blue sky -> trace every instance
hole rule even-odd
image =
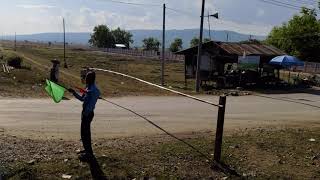
[[[162,29],[162,9],[161,4],[165,2],[169,8],[173,8],[183,11],[183,13],[170,10],[167,11],[167,29],[182,29],[199,28],[200,18],[201,0],[112,0],[116,1],[131,2],[138,3],[155,4],[160,6],[142,6],[121,4],[112,2],[109,0],[34,0],[30,1],[24,0],[0,0],[1,4],[0,9],[0,34],[14,34],[11,32],[17,32],[17,34],[27,34],[45,32],[62,32],[62,17],[65,17],[67,25],[67,32],[91,32],[94,26],[98,24],[106,24],[112,28],[120,27],[127,29]],[[264,3],[260,0],[206,0],[206,12],[219,12],[220,16],[219,20],[210,19],[210,22],[213,29],[218,30],[231,30],[243,33],[257,35],[264,35],[268,33],[273,26],[279,25],[291,18],[293,14],[299,13],[300,11],[276,6]],[[292,4],[296,1],[287,1]],[[207,20],[204,27],[208,26]]]

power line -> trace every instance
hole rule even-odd
[[[182,10],[175,9],[173,8],[167,7],[167,9],[177,13],[184,14],[192,16],[194,16],[194,13]]]
[[[316,5],[317,5],[317,2],[306,1],[300,0],[291,0],[294,1],[296,3],[303,5],[313,5],[311,6]],[[287,2],[289,2],[291,1],[287,0]]]
[[[264,3],[270,4],[273,5],[280,7],[283,7],[295,10],[300,10],[301,8],[297,6],[285,5],[288,3],[283,4],[282,2],[278,3],[278,1],[274,1],[262,0],[258,0]]]
[[[288,2],[284,2],[276,0],[258,0],[260,1],[268,4],[275,5],[275,6],[287,8],[295,10],[301,10],[302,7],[309,5],[309,6],[312,5],[316,5],[314,4],[310,4],[311,3],[316,3],[314,2],[310,2],[308,3],[309,2],[304,1],[292,0],[295,1],[297,3],[301,4],[300,5],[294,4]],[[313,8],[304,7],[308,9],[312,9]],[[309,4],[307,4],[305,3],[307,3]],[[315,6],[314,8],[316,8]]]
[[[114,3],[122,4],[131,5],[146,6],[156,6],[161,7],[161,4],[153,4],[141,3],[127,2],[123,1],[109,0],[105,0],[103,1],[108,1]]]
[[[300,5],[292,4],[293,3],[286,1],[288,2],[285,2],[277,0],[267,0],[270,1],[280,4],[287,6],[291,6],[295,8],[301,8],[301,4],[302,5],[306,5],[306,4],[300,1],[294,0],[292,1],[294,1],[300,4]]]

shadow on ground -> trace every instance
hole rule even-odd
[[[275,88],[263,89],[259,89],[253,90],[256,92],[266,94],[290,94],[305,93],[315,95],[320,95],[320,89],[319,87],[305,88],[285,87],[287,88]]]
[[[88,161],[88,165],[89,165],[92,177],[95,180],[105,180],[107,179],[98,162],[95,156],[89,163]]]

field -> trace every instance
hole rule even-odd
[[[160,84],[160,62],[154,60],[152,61],[144,59],[136,59],[128,57],[122,57],[112,55],[108,55],[102,52],[93,51],[89,51],[79,48],[70,48],[67,52],[67,61],[69,68],[67,69],[61,68],[62,81],[65,85],[75,87],[83,86],[80,82],[80,70],[84,67],[93,67],[109,69],[132,75],[145,80],[158,84]],[[104,73],[98,73],[98,77],[97,81],[98,85],[102,90],[105,96],[123,96],[130,95],[134,96],[139,95],[167,95],[168,93],[155,88],[138,83],[134,81]],[[51,60],[56,59],[63,60],[63,50],[59,47],[47,47],[44,45],[18,45],[17,54],[23,57],[25,62],[32,64],[32,67],[41,71],[43,75],[42,78],[44,79],[49,76],[49,69],[51,66]],[[167,62],[166,67],[165,76],[166,86],[174,88],[183,91],[192,92],[193,85],[188,87],[192,89],[186,89],[184,86],[184,70],[183,63],[173,62]],[[4,44],[4,48],[11,52],[12,52],[12,48],[8,44]],[[29,74],[33,74],[31,70]],[[61,66],[63,67],[63,62]]]

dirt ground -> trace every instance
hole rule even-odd
[[[180,138],[189,143],[208,156],[209,160],[201,156],[195,151],[182,143],[164,135],[154,135],[150,136],[107,139],[96,139],[93,146],[97,162],[88,164],[79,162],[76,152],[81,149],[80,141],[53,140],[35,140],[0,134],[0,178],[9,179],[60,179],[64,175],[70,175],[71,179],[102,179],[101,177],[108,179],[300,179],[320,179],[320,142],[320,128],[288,128],[270,127],[268,128],[256,128],[244,130],[237,130],[224,136],[222,152],[222,161],[235,171],[240,177],[232,176],[211,168],[214,149],[214,132],[209,132],[182,134],[175,134]]]
[[[49,99],[22,99],[0,98],[0,130],[7,134],[14,135],[36,139],[61,139],[72,140],[79,139],[79,134],[81,103],[74,100],[64,101],[59,104],[55,104]],[[230,131],[247,128],[273,126],[283,127],[288,126],[320,126],[319,118],[320,110],[316,106],[320,106],[320,96],[308,94],[288,94],[284,95],[267,95],[279,99],[272,99],[253,96],[227,97],[227,104],[225,126],[226,131]],[[172,133],[179,133],[205,131],[211,131],[215,129],[217,116],[217,108],[188,99],[181,97],[169,97],[132,97],[110,98],[110,100],[124,106],[128,107],[149,118],[162,127]],[[156,135],[163,133],[138,117],[128,112],[103,101],[99,101],[97,105],[92,130],[93,138],[110,138],[134,136]],[[214,96],[200,96],[213,102],[218,102],[218,97]],[[284,100],[296,101],[296,103],[285,101]],[[307,106],[307,103],[316,107]]]

